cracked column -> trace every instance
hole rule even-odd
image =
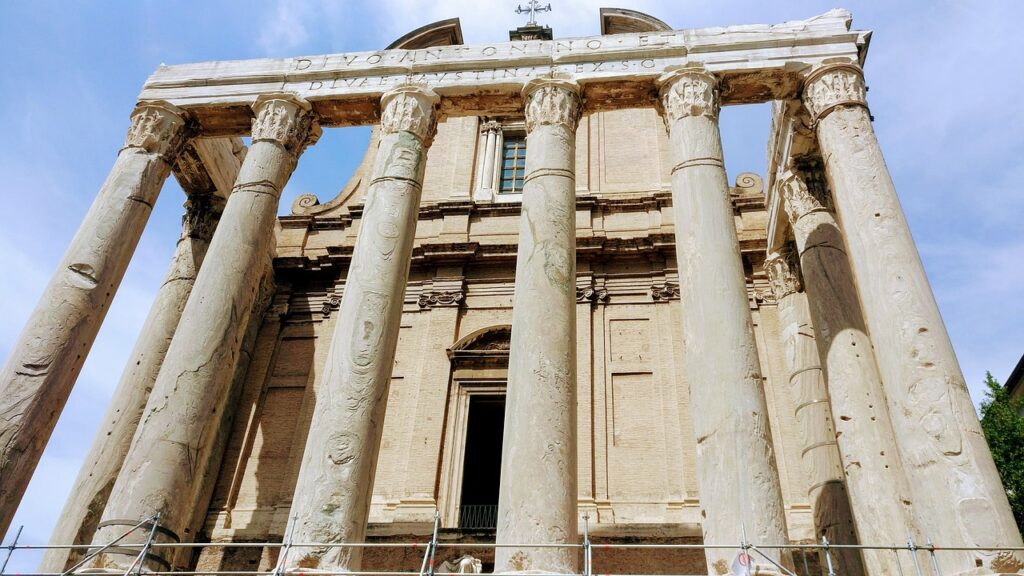
[[[582,105],[579,86],[573,82],[553,79],[534,79],[523,88],[527,134],[527,154],[516,268],[496,539],[497,544],[578,544],[576,422],[575,136]],[[546,573],[577,573],[579,551],[574,548],[504,548],[495,550],[495,573],[542,571]]]
[[[975,410],[877,141],[866,102],[863,75],[858,65],[842,63],[822,66],[806,77],[803,101],[812,117],[839,218],[844,224],[846,242],[866,323],[870,333],[901,459],[913,491],[915,510],[923,534],[939,546],[1022,546],[1022,540],[976,416]],[[937,555],[943,574],[957,574],[983,569],[986,573],[1014,572],[1024,567],[1024,554],[945,551]]]
[[[186,212],[180,237],[168,271],[146,319],[98,432],[51,536],[50,543],[56,545],[90,543],[111,490],[126,456],[158,374],[224,206],[224,199],[213,193],[193,193],[186,202]],[[44,572],[61,572],[83,555],[79,550],[51,549],[46,551],[39,571]]]
[[[773,451],[759,361],[749,309],[745,279],[722,152],[718,121],[719,104],[716,78],[699,67],[669,71],[659,81],[661,88],[660,104],[669,135],[677,257],[683,310],[683,340],[695,433],[704,544],[735,545],[744,541],[762,545],[787,544],[783,503]],[[709,574],[727,574],[738,551],[731,549],[707,549],[706,558]],[[770,562],[754,557],[761,574],[780,573]],[[786,555],[768,548],[763,552],[779,564]]]
[[[824,537],[833,544],[856,545],[857,541],[853,514],[845,483],[823,370],[816,345],[815,328],[811,321],[807,295],[802,290],[795,254],[788,245],[781,252],[769,254],[764,267],[776,300],[785,353],[789,388],[796,404],[794,412],[802,443],[801,457],[808,484],[808,497],[812,506],[817,541]],[[832,555],[839,573],[852,576],[865,574],[859,550],[838,548]]]
[[[841,232],[833,216],[825,207],[826,190],[811,191],[799,175],[789,170],[779,178],[779,189],[796,241],[810,314],[818,333],[818,353],[823,362],[839,449],[848,490],[856,512],[858,538],[863,545],[905,546],[908,535],[918,542],[924,541],[916,525],[910,487],[900,461],[880,378],[863,318]],[[896,556],[885,550],[863,550],[863,560],[869,574],[896,574],[901,570]],[[930,572],[930,560],[922,555],[918,562]]]
[[[280,195],[304,147],[315,141],[320,132],[309,103],[290,94],[261,95],[253,105],[252,143],[186,304],[132,444],[112,490],[93,543],[106,544],[143,518],[161,513],[157,542],[190,541],[190,519],[208,473],[209,459],[221,417],[268,255],[273,249],[274,229]],[[113,548],[89,563],[97,571],[125,571],[138,551]],[[173,553],[166,549],[154,549],[147,558],[146,568],[168,570]],[[134,533],[126,542],[144,542],[149,530]]]
[[[113,167],[20,336],[0,376],[0,535],[8,528],[49,437],[71,391],[134,252],[160,190],[187,138],[184,111],[162,101],[140,102],[132,114],[132,124]]]
[[[376,467],[416,227],[427,150],[435,133],[438,96],[428,89],[405,85],[387,93],[381,99],[381,137],[366,201],[323,376],[316,390],[316,403],[293,499],[294,542],[364,543]],[[361,548],[303,548],[290,551],[287,570],[294,573],[358,571],[361,559]]]

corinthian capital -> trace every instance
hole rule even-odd
[[[813,71],[805,80],[803,94],[803,101],[805,106],[810,113],[815,123],[838,106],[859,106],[867,108],[866,95],[866,88],[862,70],[858,65],[846,63],[823,66]]]
[[[165,101],[148,101],[138,103],[131,115],[132,123],[127,133],[124,148],[138,148],[150,153],[157,154],[171,165],[183,149],[187,136],[185,114],[183,110]]]
[[[579,85],[571,81],[549,78],[537,78],[528,82],[523,89],[523,95],[525,102],[525,116],[527,132],[532,132],[535,127],[545,125],[561,125],[571,132],[575,132],[582,112],[582,102]]]
[[[666,73],[657,82],[660,87],[659,103],[667,128],[678,119],[691,116],[704,116],[717,119],[719,111],[719,99],[717,78],[702,68],[688,67]]]
[[[792,170],[787,170],[778,180],[779,191],[784,203],[785,210],[791,223],[795,223],[800,218],[809,213],[826,209],[820,199],[811,192],[803,178]]]
[[[776,301],[780,301],[785,296],[799,292],[801,288],[801,283],[798,273],[798,264],[795,252],[788,246],[783,248],[780,252],[770,253],[765,261],[764,268],[769,280],[769,285]]]
[[[278,143],[294,156],[298,156],[305,147],[316,142],[322,132],[309,102],[293,94],[287,93],[261,94],[252,106],[256,116],[252,123],[252,142],[267,141]]]
[[[194,193],[189,196],[185,204],[186,211],[183,217],[182,238],[189,237],[209,241],[212,237],[225,205],[226,201],[222,198],[213,194],[202,194]]]
[[[389,134],[401,131],[412,133],[425,144],[431,141],[436,131],[436,110],[439,100],[438,95],[429,89],[413,85],[399,87],[384,94],[381,100],[382,113],[381,118],[381,127],[384,134]]]

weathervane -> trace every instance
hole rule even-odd
[[[530,0],[526,8],[523,8],[520,4],[515,11],[518,14],[522,14],[529,13],[529,20],[526,26],[537,26],[536,17],[536,12],[548,12],[552,10],[550,2],[547,6],[542,7],[536,0]]]

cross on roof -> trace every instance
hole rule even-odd
[[[518,14],[522,14],[529,13],[529,21],[527,22],[527,26],[537,26],[536,17],[536,12],[548,12],[552,10],[550,3],[542,7],[537,0],[530,0],[526,8],[519,5],[515,11]]]

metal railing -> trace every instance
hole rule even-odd
[[[459,527],[463,529],[496,529],[497,523],[497,514],[498,508],[497,504],[486,504],[484,505],[466,505],[460,506],[459,523]]]
[[[439,542],[439,515],[435,514],[431,539],[426,542],[392,542],[334,543],[293,541],[294,522],[289,523],[287,534],[282,542],[257,542],[161,543],[155,541],[160,515],[142,520],[106,545],[39,545],[19,544],[23,527],[19,528],[10,544],[2,546],[8,552],[0,567],[0,576],[68,576],[85,567],[92,559],[116,545],[119,554],[125,550],[138,549],[134,560],[125,572],[125,576],[146,574],[156,576],[282,576],[286,573],[288,553],[297,548],[363,548],[424,549],[419,571],[365,571],[319,572],[325,576],[457,576],[456,572],[437,571],[435,563],[439,549],[468,550],[507,548],[567,548],[580,550],[582,572],[574,575],[538,573],[532,576],[612,576],[612,573],[595,573],[593,551],[597,549],[603,553],[618,550],[667,550],[703,552],[709,550],[735,550],[738,559],[745,559],[748,565],[759,560],[766,561],[788,576],[821,576],[824,568],[829,576],[845,576],[835,568],[834,553],[846,549],[891,551],[896,560],[899,571],[896,576],[911,574],[918,576],[942,576],[937,555],[956,551],[1024,553],[1024,547],[938,547],[929,542],[921,545],[908,538],[907,544],[896,546],[850,545],[831,544],[824,537],[820,544],[761,545],[746,541],[745,535],[740,543],[733,545],[648,543],[592,543],[589,533],[589,515],[584,515],[582,543],[546,544],[516,544]],[[250,548],[279,548],[280,552],[272,571],[234,570],[153,571],[144,568],[146,557],[158,550],[184,548],[198,549],[207,548],[235,549]],[[16,551],[42,551],[52,549],[65,549],[86,552],[85,557],[63,572],[7,572],[9,561]],[[771,551],[788,551],[801,572],[796,572],[772,559]],[[123,539],[141,528],[148,532],[146,541],[135,544],[122,543]],[[813,567],[806,559],[819,555],[825,566]],[[692,576],[687,574],[628,574],[628,576]],[[927,555],[930,572],[923,571],[921,554]],[[796,562],[798,554],[803,562]]]

